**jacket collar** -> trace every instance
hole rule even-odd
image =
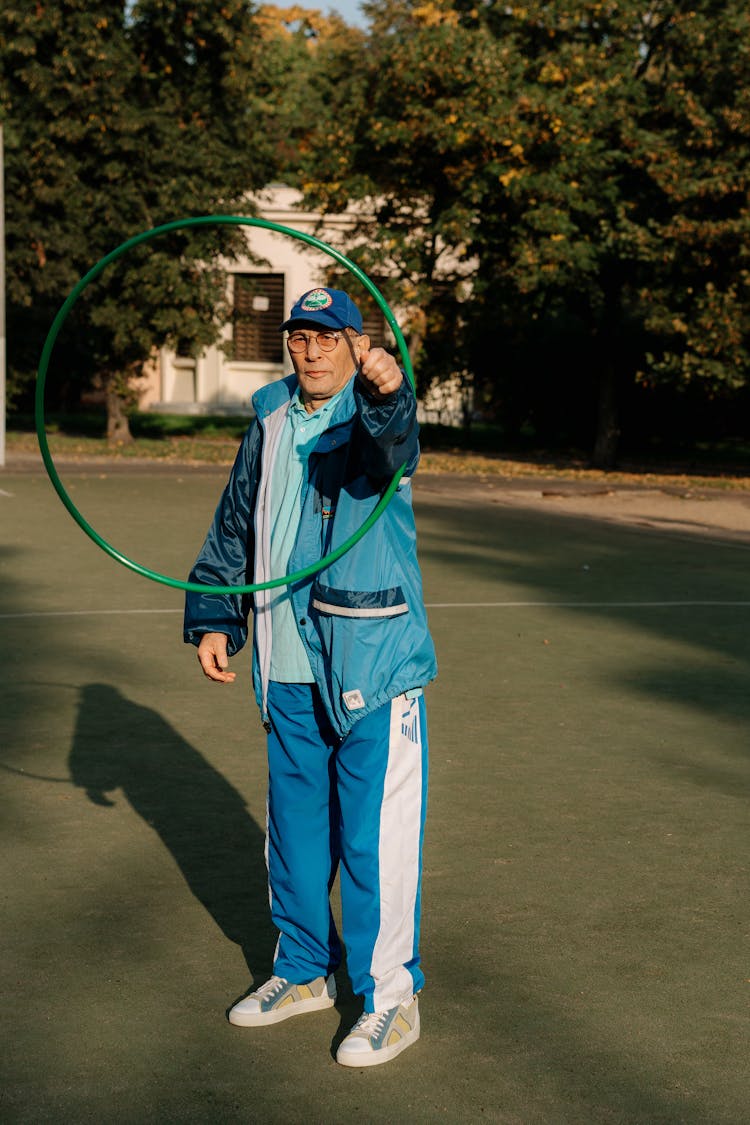
[[[252,397],[252,405],[258,419],[262,422],[278,409],[287,407],[297,389],[297,379],[295,375],[291,375],[260,388]],[[354,375],[344,387],[331,416],[330,422],[325,434],[321,436],[321,441],[333,428],[346,424],[350,424],[356,409],[353,389],[355,376]]]

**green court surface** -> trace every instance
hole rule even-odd
[[[441,674],[429,691],[431,782],[424,878],[422,1039],[393,1063],[364,1072],[337,1067],[331,1053],[359,1011],[340,972],[340,1007],[261,1030],[232,1028],[224,1016],[229,1004],[270,971],[274,940],[269,924],[263,853],[265,784],[264,737],[250,693],[248,660],[236,657],[237,683],[210,685],[181,639],[181,594],[132,575],[104,555],[73,523],[42,473],[0,472],[0,629],[4,667],[1,689],[3,1058],[0,1074],[0,1119],[4,1122],[226,1123],[453,1122],[739,1125],[750,1120],[750,982],[748,880],[750,837],[750,540],[628,526],[416,488],[421,556]],[[223,482],[221,472],[89,471],[64,475],[75,502],[99,531],[143,564],[184,578],[202,538]]]

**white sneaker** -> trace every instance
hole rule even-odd
[[[419,1038],[420,1030],[418,1000],[415,995],[408,1001],[385,1012],[364,1013],[338,1048],[336,1058],[338,1063],[352,1067],[363,1067],[376,1065],[390,1061]]]
[[[237,1026],[257,1026],[273,1024],[299,1014],[331,1008],[336,1000],[336,986],[333,974],[327,979],[321,976],[306,984],[294,984],[281,977],[273,976],[259,988],[233,1006],[228,1015],[229,1022]]]

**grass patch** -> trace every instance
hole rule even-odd
[[[621,457],[617,469],[606,471],[591,469],[584,451],[573,449],[542,449],[510,443],[498,426],[476,425],[467,431],[429,423],[421,426],[422,470],[508,478],[540,476],[597,481],[639,483],[648,486],[750,488],[750,443],[740,441],[704,442],[683,448],[652,448]],[[131,416],[132,443],[112,447],[104,438],[105,420],[101,413],[51,415],[46,426],[53,458],[77,461],[95,459],[231,465],[250,418],[237,415],[180,415],[141,413]],[[33,415],[11,417],[6,441],[9,454],[33,455],[38,451]]]
[[[144,438],[158,440],[174,437],[240,438],[249,424],[250,417],[246,415],[178,415],[145,412],[132,414],[129,419],[131,432],[135,438]],[[64,414],[52,413],[45,419],[46,434],[105,439],[106,431],[106,417],[102,412]],[[19,414],[8,418],[8,431],[22,433],[35,433],[35,420],[33,414]]]

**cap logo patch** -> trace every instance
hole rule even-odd
[[[331,295],[324,289],[319,288],[311,291],[305,295],[300,305],[301,310],[312,312],[320,311],[330,306],[333,302]]]

